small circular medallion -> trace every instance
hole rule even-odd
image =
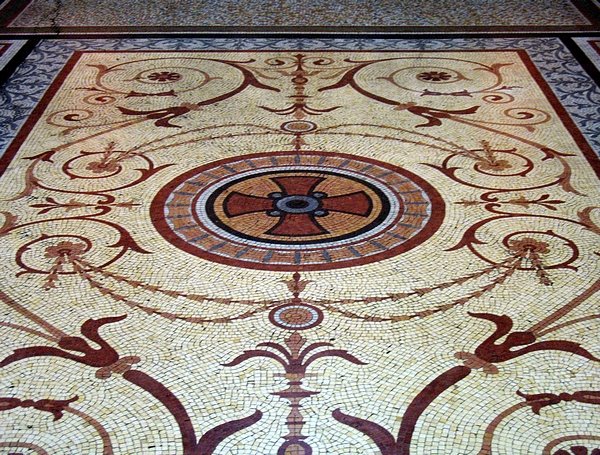
[[[444,204],[437,191],[421,178],[403,169],[384,163],[352,155],[317,152],[277,152],[244,156],[215,162],[192,170],[178,177],[160,191],[152,205],[152,220],[163,237],[181,249],[205,259],[248,268],[285,271],[324,270],[365,264],[400,254],[423,242],[437,230],[444,216]]]
[[[288,304],[282,305],[272,310],[269,315],[269,318],[272,323],[278,327],[290,330],[302,330],[309,329],[318,325],[323,321],[323,314],[321,310],[311,305],[302,303],[296,304],[292,303]]]
[[[317,128],[316,124],[312,122],[304,120],[295,120],[286,122],[281,125],[281,129],[288,132],[295,133],[305,133],[313,131]]]

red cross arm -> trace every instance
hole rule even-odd
[[[225,214],[229,217],[233,217],[246,214],[260,212],[265,212],[273,208],[273,202],[271,199],[257,196],[248,195],[237,192],[233,192],[227,196],[224,202],[224,208]]]
[[[301,236],[309,236],[329,233],[315,221],[314,218],[307,214],[286,214],[281,218],[280,222],[267,232],[268,234],[294,237]]]
[[[284,194],[289,195],[301,195],[306,196],[312,193],[318,184],[322,182],[325,179],[321,177],[315,177],[301,176],[297,177],[293,176],[287,177],[278,177],[270,179],[280,187]]]
[[[344,195],[328,197],[323,200],[322,206],[325,210],[346,213],[366,217],[371,213],[372,207],[372,203],[370,199],[363,191],[358,191],[360,192],[351,193]]]

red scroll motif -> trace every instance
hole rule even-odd
[[[176,420],[180,431],[184,455],[212,455],[220,443],[229,436],[259,421],[263,414],[258,409],[251,415],[242,419],[232,420],[208,430],[198,441],[189,415],[180,401],[170,390],[157,380],[141,371],[131,370],[131,364],[138,362],[140,357],[121,357],[115,349],[99,335],[99,329],[104,325],[124,320],[126,315],[102,318],[97,320],[89,319],[81,326],[81,332],[85,337],[62,336],[57,343],[61,349],[47,346],[36,346],[17,349],[0,363],[0,368],[23,359],[47,356],[59,357],[98,368],[96,376],[102,378],[110,377],[110,370],[122,373],[124,379],[148,392],[164,406]],[[31,407],[43,411],[51,412],[57,421],[62,416],[62,412],[76,397],[69,400],[41,400],[37,401],[0,398],[0,411],[18,407]],[[92,347],[85,338],[99,345],[99,349]],[[69,351],[79,352],[84,355],[77,355]]]
[[[397,438],[393,437],[389,431],[374,422],[345,414],[338,409],[333,412],[333,417],[340,422],[352,427],[369,437],[378,447],[381,451],[381,455],[410,455],[410,445],[418,419],[437,397],[469,375],[473,369],[469,366],[465,365],[454,367],[440,375],[426,386],[412,401],[405,412]],[[595,361],[600,360],[576,343],[571,341],[559,340],[536,342],[536,336],[532,331],[512,332],[513,322],[509,316],[504,315],[500,316],[486,313],[468,313],[473,317],[487,320],[493,322],[496,326],[496,330],[475,349],[475,357],[486,364],[501,363],[532,352],[546,350],[568,352]],[[585,400],[594,400],[598,398],[585,391]],[[503,343],[497,341],[505,336]],[[575,396],[569,396],[568,399],[575,399]],[[512,350],[521,346],[519,350]],[[577,399],[584,397],[578,395]],[[549,397],[550,401],[555,397]]]

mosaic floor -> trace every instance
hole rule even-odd
[[[598,335],[600,274],[599,88],[559,37],[477,39],[166,39],[42,39],[1,89],[0,243],[2,276],[0,326],[0,454],[366,455],[515,455],[597,455],[600,451],[600,339]]]

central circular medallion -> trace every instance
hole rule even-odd
[[[411,249],[431,236],[440,225],[444,214],[444,204],[437,191],[421,178],[403,169],[384,163],[352,155],[317,152],[274,152],[238,157],[219,161],[194,169],[178,177],[161,190],[153,202],[151,210],[153,223],[164,238],[178,247],[201,258],[236,266],[259,269],[287,271],[332,269],[365,264],[390,257]]]
[[[206,192],[206,197],[199,198],[196,210],[199,219],[207,219],[219,230],[252,242],[283,245],[307,245],[329,243],[346,239],[375,228],[390,215],[391,199],[376,184],[357,177],[346,171],[310,166],[296,166],[292,169],[276,167],[261,172],[252,171],[224,179],[221,184]]]

